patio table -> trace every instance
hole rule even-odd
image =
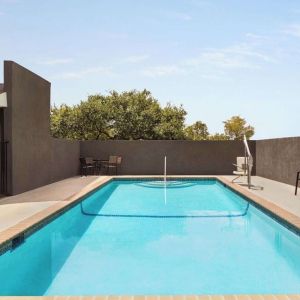
[[[101,174],[101,170],[102,164],[108,162],[108,160],[95,158],[93,160],[95,163],[99,172],[99,176]]]

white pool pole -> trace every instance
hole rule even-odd
[[[245,152],[247,153],[247,174],[248,188],[250,189],[252,185],[251,182],[251,173],[253,165],[253,158],[250,151],[247,140],[246,136],[245,134],[243,140],[245,148]]]
[[[167,158],[165,155],[164,160],[164,193],[165,205],[167,204],[167,200],[166,187],[167,182],[166,178],[167,170]]]
[[[166,179],[167,165],[167,158],[165,155],[164,160],[164,182],[166,185]]]

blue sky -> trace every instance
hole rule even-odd
[[[182,104],[188,113],[187,124],[199,120],[206,122],[211,133],[223,131],[222,122],[233,115],[240,115],[256,128],[255,138],[265,138],[300,135],[300,0],[119,0],[67,0],[63,1],[53,0],[0,0],[0,60],[14,60],[52,82],[52,103],[74,104],[94,93],[106,93],[114,88],[118,91],[147,88],[163,104],[169,101],[175,104]],[[2,73],[0,81],[4,81]]]

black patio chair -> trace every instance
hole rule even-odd
[[[297,173],[296,181],[295,190],[295,195],[297,195],[298,183],[299,185],[300,177],[300,171],[298,172]]]
[[[80,157],[80,175],[83,176],[83,175],[87,176],[89,172],[91,174],[89,175],[94,175],[97,168],[96,164],[95,163],[92,158],[88,157],[87,158],[83,157]]]
[[[109,160],[105,162],[102,162],[102,166],[105,170],[106,168],[106,174],[110,174],[110,170],[113,169],[115,169],[115,175],[119,174],[118,173],[118,167],[121,163],[122,161],[122,157],[120,156],[109,156]]]

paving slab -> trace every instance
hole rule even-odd
[[[254,186],[249,190],[247,184],[247,179],[244,177],[238,180],[235,184],[240,186],[243,188],[248,190],[252,193],[263,198],[268,201],[275,204],[299,217],[300,217],[300,187],[298,190],[298,195],[296,196],[294,195],[295,191],[295,187],[294,186],[283,183],[258,176],[252,176],[251,180]],[[231,181],[231,180],[237,176],[221,176]]]
[[[20,194],[13,196],[5,197],[0,199],[0,232],[18,223],[23,220],[28,218],[39,212],[52,206],[61,201],[64,201],[71,196],[78,192],[86,186],[100,177],[98,176],[91,176],[83,177],[77,176],[57,182]]]

